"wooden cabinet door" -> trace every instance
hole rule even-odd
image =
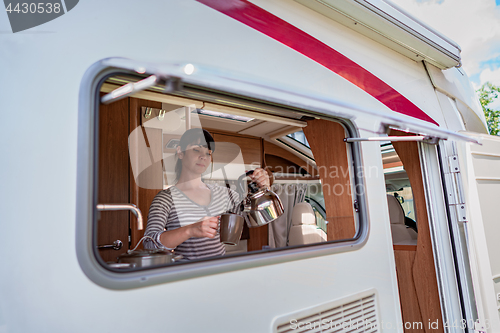
[[[99,113],[98,145],[99,149],[98,156],[98,192],[97,202],[101,204],[121,204],[129,202],[129,177],[128,154],[129,116],[129,99],[123,99],[108,105],[101,105]],[[116,261],[117,256],[126,251],[129,246],[129,211],[101,211],[97,226],[97,245],[108,245],[119,239],[123,243],[123,247],[118,251],[110,248],[99,250],[101,257],[105,262]]]
[[[147,216],[150,205],[154,197],[162,188],[162,180],[163,174],[160,162],[143,171],[140,175],[134,176],[132,171],[129,150],[129,134],[138,128],[142,132],[147,145],[146,149],[161,149],[161,130],[150,129],[142,130],[141,117],[141,106],[161,108],[161,103],[131,98],[126,98],[107,105],[101,105],[99,117],[98,190],[98,203],[106,204],[129,203],[135,204],[140,210],[143,216],[144,228],[147,224]],[[123,246],[119,251],[110,248],[98,250],[104,262],[116,261],[117,256],[134,247],[144,234],[144,230],[137,230],[137,219],[133,214],[127,211],[104,211],[100,213],[97,233],[98,245],[108,245],[117,240],[122,241]],[[154,189],[140,187],[141,183],[158,184]]]

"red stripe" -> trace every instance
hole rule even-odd
[[[342,54],[315,38],[285,21],[259,7],[245,0],[196,0],[252,28],[278,41],[327,68],[362,89],[388,107],[394,111],[438,125],[434,120],[410,101],[380,79]]]

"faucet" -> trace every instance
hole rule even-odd
[[[137,229],[139,230],[143,230],[143,220],[141,211],[133,204],[97,204],[96,208],[97,208],[98,211],[109,211],[130,210],[136,216],[137,220]]]

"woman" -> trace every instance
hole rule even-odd
[[[221,213],[228,211],[237,212],[241,201],[237,192],[224,187],[202,183],[201,176],[206,170],[212,161],[211,156],[215,149],[214,139],[208,131],[197,128],[188,130],[184,133],[177,148],[177,160],[175,168],[177,179],[176,185],[158,193],[154,199],[150,207],[145,235],[154,238],[157,244],[150,240],[145,242],[145,247],[150,249],[160,246],[176,249],[176,253],[189,260],[221,255],[225,255],[225,246],[220,241],[218,230],[218,219]],[[250,177],[261,187],[269,186],[269,176],[265,170],[258,168]]]

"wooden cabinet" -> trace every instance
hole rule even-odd
[[[146,226],[149,207],[155,195],[161,190],[162,176],[161,164],[157,164],[144,170],[135,180],[131,167],[129,153],[129,134],[140,126],[140,110],[141,106],[161,108],[161,103],[131,98],[127,98],[107,105],[101,105],[99,113],[99,125],[98,138],[99,142],[98,165],[98,190],[97,203],[133,203],[141,210],[144,220],[144,226]],[[117,256],[135,245],[143,235],[144,231],[137,230],[136,218],[133,214],[126,211],[108,211],[100,213],[98,224],[97,239],[98,245],[112,244],[116,240],[120,240],[124,243],[121,250],[105,249],[98,251],[104,261],[116,261]],[[150,149],[149,142],[161,137],[161,130],[155,130],[148,129],[147,138],[147,144]],[[144,184],[159,184],[160,188],[156,189],[150,189],[139,187],[137,182]],[[161,149],[161,145],[155,145],[155,149]]]
[[[261,165],[262,158],[261,139],[259,138],[243,136],[231,135],[233,134],[212,131],[213,136],[216,143],[225,142],[232,143],[240,147],[244,163],[247,165],[252,164],[257,165]],[[232,162],[224,158],[225,152],[216,150],[214,154],[214,162],[218,161],[227,163]]]
[[[310,146],[319,170],[319,176],[321,179],[328,223],[328,228],[327,232],[328,240],[336,240],[349,239],[355,236],[356,230],[356,226],[353,207],[353,202],[351,194],[350,165],[348,160],[347,147],[343,140],[345,137],[345,131],[342,125],[336,122],[320,119],[308,121],[308,125],[303,129]]]
[[[129,113],[129,99],[124,99],[108,105],[102,105],[99,112],[98,157],[98,184],[97,203],[129,203],[129,178],[128,155]],[[116,257],[128,249],[129,239],[129,223],[130,219],[128,211],[104,211],[99,214],[97,238],[97,245],[108,245],[117,240],[123,241],[123,248],[118,251],[111,249],[104,249],[99,251],[104,261],[116,261]]]

